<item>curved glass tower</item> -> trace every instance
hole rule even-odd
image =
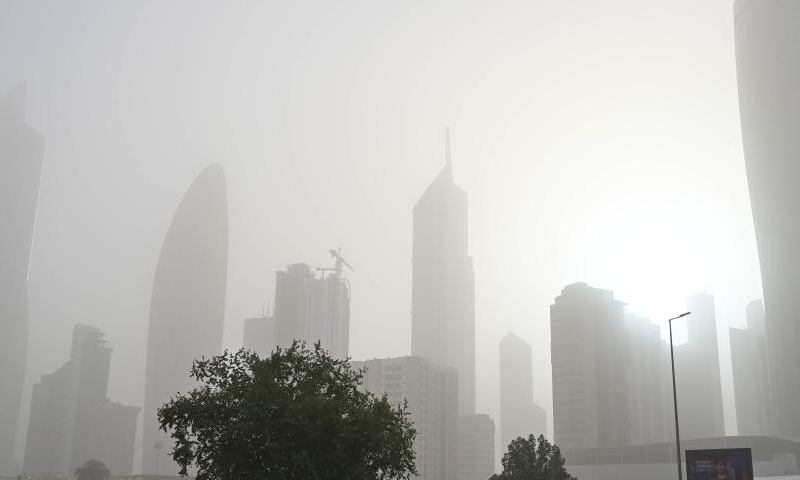
[[[158,429],[157,409],[177,392],[185,392],[193,387],[189,372],[193,360],[203,356],[217,355],[221,350],[226,292],[228,247],[227,219],[227,197],[224,171],[217,165],[205,169],[187,192],[178,207],[161,250],[155,274],[151,303],[146,366],[142,473],[175,475],[179,469],[169,456],[172,446],[168,436]]]
[[[800,53],[800,2],[793,0],[736,0],[735,28],[736,56],[742,131],[748,182],[761,269],[770,363],[775,433],[784,437],[800,439],[800,340],[800,191]]]
[[[28,339],[28,275],[43,162],[44,140],[40,134],[25,124],[25,86],[20,86],[0,96],[0,475],[13,473],[11,461],[13,453],[26,363]]]

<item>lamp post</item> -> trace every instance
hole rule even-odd
[[[670,347],[672,374],[673,397],[674,401],[674,411],[675,423],[676,439],[677,457],[678,473],[679,475],[678,480],[682,480],[682,472],[681,453],[679,429],[677,398],[676,386],[675,367],[673,345],[672,322],[674,320],[690,315],[691,312],[686,312],[668,320],[669,325]]]
[[[154,442],[154,448],[156,452],[155,461],[155,472],[157,476],[159,473],[159,455],[162,448],[163,450],[163,442],[161,441],[158,441]]]

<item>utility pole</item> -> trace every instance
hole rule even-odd
[[[678,480],[682,480],[682,470],[681,453],[679,427],[678,410],[676,385],[675,368],[673,344],[672,321],[689,315],[692,312],[686,312],[668,320],[669,325],[670,345],[671,362],[672,372],[672,384],[673,388],[674,410],[676,439],[678,474]]]

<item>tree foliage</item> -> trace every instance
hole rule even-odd
[[[558,447],[552,444],[542,435],[537,436],[531,435],[527,438],[519,437],[509,444],[507,453],[505,453],[502,460],[503,470],[501,474],[492,476],[489,480],[578,480],[567,473],[564,465],[565,461]]]
[[[110,472],[103,462],[96,460],[89,460],[76,469],[75,474],[77,480],[107,480],[110,476]]]
[[[352,368],[347,360],[332,358],[317,344],[310,350],[300,341],[287,348],[279,348],[266,358],[246,350],[195,361],[189,374],[199,382],[198,387],[186,394],[179,394],[158,410],[161,429],[170,433],[175,442],[171,455],[180,467],[180,475],[186,475],[189,468],[197,468],[197,480],[228,480],[273,479],[277,480],[378,479],[407,479],[416,472],[412,446],[415,435],[405,404],[391,406],[384,395],[381,399],[359,389],[364,372]]]

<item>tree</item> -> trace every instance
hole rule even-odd
[[[353,369],[348,360],[333,359],[317,344],[310,350],[300,341],[287,348],[278,348],[265,359],[245,349],[195,361],[189,374],[201,385],[186,394],[179,394],[158,410],[160,429],[170,433],[175,442],[171,455],[179,466],[181,475],[186,475],[190,467],[197,468],[197,480],[247,480],[256,478],[281,480],[376,479],[409,479],[416,471],[412,446],[416,432],[412,426],[406,404],[391,406],[384,395],[380,398],[359,389],[363,379],[363,371]]]
[[[551,444],[542,434],[537,437],[531,435],[526,439],[520,436],[509,444],[507,453],[505,453],[502,460],[503,470],[501,474],[492,476],[489,480],[578,480],[570,475],[564,467],[565,461],[558,447]]]
[[[93,459],[88,461],[76,469],[75,474],[77,480],[108,480],[110,476],[110,472],[103,462]]]

